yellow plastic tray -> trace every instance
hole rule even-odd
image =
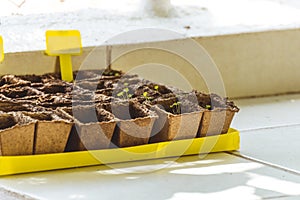
[[[186,155],[203,154],[205,153],[216,152],[238,150],[240,141],[239,134],[237,130],[231,128],[227,134],[191,139],[157,143],[137,146],[132,147],[111,149],[98,150],[74,152],[67,153],[47,154],[23,156],[0,156],[0,176],[23,173],[43,171],[58,169],[62,169],[87,166],[98,165],[112,163],[124,162],[142,160],[181,156]]]
[[[0,61],[1,63],[4,59],[4,55],[3,42],[2,36],[0,34]]]

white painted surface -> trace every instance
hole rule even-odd
[[[294,95],[289,95],[279,96],[260,98],[244,99],[236,100],[236,103],[241,109],[234,119],[232,126],[242,131],[247,130],[259,129],[276,127],[285,126],[289,126],[297,124],[300,124],[300,97],[299,93]]]
[[[263,129],[259,130],[249,131],[242,133],[241,142],[241,146],[240,153],[255,159],[257,159],[287,168],[296,171],[300,174],[300,162],[299,158],[300,152],[299,144],[300,140],[300,122],[299,125],[295,126],[276,128]]]
[[[300,198],[300,196],[289,196],[287,197],[283,197],[278,200],[299,200]]]
[[[241,131],[241,148],[239,154],[264,162],[287,169],[289,169],[300,174],[300,162],[298,158],[300,154],[299,146],[300,136],[300,95],[285,95],[283,96],[279,96],[260,98],[237,100],[236,103],[241,107],[241,111],[234,119],[233,127],[235,127]]]
[[[204,160],[200,160],[198,156],[190,156],[181,158],[177,161],[170,161],[166,159],[154,161],[149,161],[119,164],[112,165],[115,169],[103,166],[92,167],[69,170],[63,170],[51,172],[27,174],[1,178],[0,183],[13,190],[24,193],[43,199],[87,199],[91,200],[96,199],[122,199],[126,200],[139,199],[170,199],[174,200],[181,199],[230,199],[235,200],[246,199],[250,200],[270,197],[296,195],[300,195],[300,176],[298,176],[257,163],[248,161],[228,154],[220,153],[208,155]],[[165,166],[163,169],[152,172],[148,169],[152,169],[156,166]]]
[[[85,46],[91,46],[103,44],[104,41],[108,40],[113,36],[128,31],[145,28],[155,28],[172,30],[184,36],[201,36],[225,34],[275,29],[292,28],[300,27],[300,8],[299,1],[295,0],[261,0],[257,1],[247,0],[187,0],[189,1],[175,0],[171,1],[172,5],[167,17],[159,17],[150,12],[145,12],[141,5],[140,0],[90,0],[86,1],[78,0],[45,0],[41,1],[37,0],[1,0],[0,13],[1,18],[0,33],[5,38],[5,52],[12,52],[45,49],[44,31],[48,29],[77,29],[81,31],[83,44]],[[145,38],[138,42],[160,40],[160,36],[153,38]]]

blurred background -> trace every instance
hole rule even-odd
[[[161,28],[174,31],[184,36],[205,36],[257,31],[273,29],[277,29],[296,28],[300,27],[300,1],[296,0],[183,0],[82,0],[0,0],[0,33],[5,39],[5,52],[13,52],[33,50],[41,50],[45,48],[44,35],[46,29],[76,29],[81,30],[83,46],[93,46],[102,44],[111,37],[119,34],[125,31],[129,31],[144,28]],[[146,39],[149,40],[160,40],[159,37]]]

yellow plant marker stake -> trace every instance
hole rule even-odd
[[[80,55],[82,52],[82,48],[80,32],[76,30],[48,30],[50,31],[46,31],[46,54],[52,56],[59,56],[60,62],[60,67],[62,79],[69,82],[73,81],[73,72],[72,65],[71,56],[76,55]]]
[[[4,53],[3,40],[1,36],[0,37],[0,61],[1,63],[4,59]]]

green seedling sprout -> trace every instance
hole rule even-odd
[[[124,93],[123,90],[121,93],[120,91],[117,95],[118,97],[122,97],[121,96],[123,97]]]
[[[176,102],[171,105],[170,104],[170,108],[172,108],[174,114],[180,114],[180,108],[181,102],[177,101],[179,102]]]
[[[159,86],[157,85],[155,85],[154,88],[157,92],[159,88]]]
[[[144,92],[143,95],[146,99],[146,101],[149,101],[153,98],[148,96],[148,92]]]
[[[205,108],[209,110],[210,108],[211,110],[211,105],[206,105]]]
[[[123,92],[124,91],[128,100],[130,98],[132,97],[132,94],[129,94],[129,89],[128,88],[124,88]]]
[[[117,95],[118,97],[122,97],[124,99],[128,99],[132,97],[132,94],[129,93],[129,89],[128,88],[124,88],[123,91],[119,92]]]
[[[127,93],[129,92],[129,89],[128,88],[124,88],[123,91]]]

